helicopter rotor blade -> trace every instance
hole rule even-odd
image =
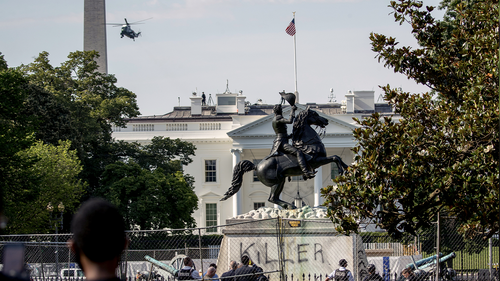
[[[131,23],[128,24],[139,24],[141,22],[152,19],[153,17],[150,18],[138,21]]]

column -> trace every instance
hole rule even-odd
[[[320,202],[320,197],[321,193],[320,191],[323,186],[322,166],[317,169],[316,177],[315,175],[314,182],[314,207],[320,206],[319,205],[323,202]]]
[[[233,217],[235,217],[240,214],[241,214],[241,207],[242,201],[241,190],[234,194],[233,197]],[[241,154],[242,150],[240,149],[231,149],[233,164],[232,166],[234,171],[234,167],[240,162]]]

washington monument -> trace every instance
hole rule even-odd
[[[107,74],[107,54],[106,31],[106,23],[105,0],[84,0],[84,51],[89,51],[93,50],[98,51],[100,57],[96,60],[99,66],[98,70],[102,73]]]

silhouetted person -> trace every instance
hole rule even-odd
[[[206,273],[203,278],[203,280],[213,280],[210,278],[215,278],[216,273],[216,268],[212,267],[209,267]],[[215,280],[217,279],[213,279]]]
[[[402,274],[403,275],[405,279],[403,280],[408,281],[414,281],[418,280],[414,273],[413,273],[412,269],[408,268],[404,268],[406,269],[403,269]]]
[[[120,280],[116,275],[116,270],[122,253],[128,245],[128,240],[125,233],[125,224],[122,216],[119,212],[117,208],[110,203],[100,198],[94,198],[85,202],[74,216],[72,221],[71,228],[74,237],[68,241],[68,245],[75,255],[77,262],[84,273],[87,280],[103,280],[116,281]]]
[[[206,106],[206,95],[204,93],[203,91],[201,96],[202,98],[201,104],[202,102],[202,106]]]
[[[222,278],[223,277],[227,277],[234,276],[236,268],[238,267],[238,263],[236,261],[232,260],[229,265],[229,271],[223,273],[221,276],[222,279],[220,280],[225,281],[233,281],[233,279],[231,278]]]
[[[256,273],[263,272],[262,268],[258,267],[255,263],[251,266],[249,265],[250,263],[250,259],[247,255],[243,255],[241,259],[241,262],[242,266],[236,269],[234,274],[235,276],[234,280],[237,281],[255,281],[258,277]],[[256,275],[252,275],[237,277],[239,275],[249,274],[253,274],[254,272],[255,274]]]
[[[335,270],[329,275],[326,277],[325,281],[331,280],[340,281],[354,281],[353,275],[350,271],[346,269],[348,263],[345,259],[341,259],[339,262],[339,268]]]
[[[209,266],[209,270],[210,268],[214,268],[215,272],[214,270],[214,275],[211,277],[209,278],[216,278],[212,280],[216,281],[220,281],[218,280],[219,276],[216,274],[217,266],[215,263],[211,263]],[[208,269],[206,273],[205,271],[205,275],[204,273],[203,276],[206,276],[207,272],[208,274]]]
[[[184,266],[178,273],[178,280],[190,280],[201,279],[200,273],[197,272],[193,261],[190,257],[185,257],[184,260]]]
[[[383,279],[380,275],[376,273],[376,268],[374,264],[369,264],[367,268],[369,275],[364,278],[363,281],[383,281]]]

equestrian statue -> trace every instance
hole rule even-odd
[[[270,195],[268,201],[278,205],[286,209],[294,209],[297,207],[292,204],[279,199],[287,177],[302,175],[305,180],[314,178],[315,174],[314,170],[324,165],[335,162],[341,175],[348,166],[347,166],[338,155],[326,156],[326,150],[319,135],[311,126],[313,125],[325,128],[328,124],[328,120],[309,108],[299,113],[295,119],[295,112],[297,108],[295,105],[296,96],[292,93],[285,93],[284,91],[280,93],[282,97],[282,103],[286,101],[293,107],[289,119],[282,117],[282,105],[278,104],[272,109],[275,115],[272,122],[272,125],[276,135],[270,155],[265,158],[256,165],[247,160],[242,160],[234,167],[233,174],[233,178],[231,186],[220,201],[226,200],[238,192],[241,187],[244,173],[255,170],[258,178],[263,184],[271,188]],[[287,132],[287,124],[293,124],[293,130],[290,136]],[[291,137],[292,144],[288,143]]]

